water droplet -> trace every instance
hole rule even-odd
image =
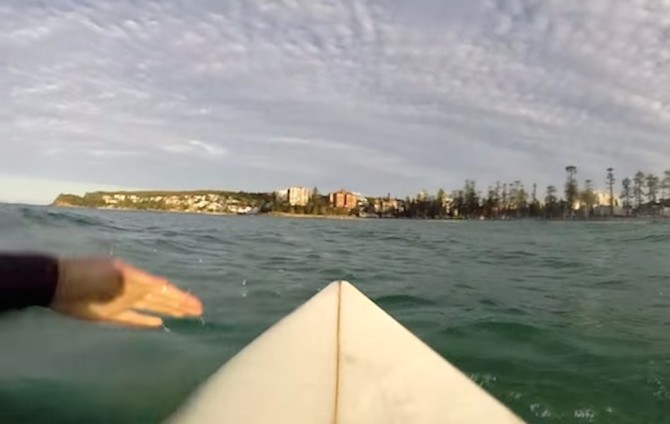
[[[163,325],[163,330],[166,332],[171,332],[171,331],[167,326]]]
[[[247,281],[245,278],[242,282],[242,286],[246,286]]]
[[[198,262],[201,263],[203,262],[202,258],[200,258]]]
[[[201,325],[204,326],[205,326],[206,323],[205,322],[204,317],[200,317],[200,319],[199,320]]]

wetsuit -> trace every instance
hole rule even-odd
[[[34,254],[0,253],[0,311],[23,308],[30,306],[48,306],[52,300],[58,280],[58,262],[56,258],[45,255]]]

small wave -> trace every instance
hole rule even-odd
[[[225,241],[221,238],[210,234],[197,234],[199,235],[195,235],[192,237],[200,243],[219,243]]]
[[[528,311],[527,313],[525,310],[515,307],[511,307],[506,309],[505,308],[505,312],[511,315],[528,315]]]
[[[625,280],[619,279],[608,279],[606,280],[592,283],[593,288],[594,287],[608,287],[623,286],[627,284]]]
[[[475,327],[480,330],[489,331],[501,334],[510,334],[517,335],[521,334],[532,335],[539,333],[541,330],[534,326],[533,325],[515,322],[493,321],[487,321],[475,324]]]
[[[492,254],[498,259],[506,260],[515,259],[522,259],[536,257],[537,253],[531,251],[525,250],[517,250],[513,251],[505,251],[494,253]]]
[[[407,237],[398,235],[387,235],[378,238],[378,241],[383,242],[395,242],[406,243],[407,241]]]
[[[152,242],[145,242],[145,244],[151,245],[156,249],[162,251],[166,250],[173,253],[192,254],[193,250],[192,248],[184,245],[184,244],[169,240],[161,239]]]
[[[569,269],[574,268],[577,264],[573,261],[561,258],[549,257],[551,258],[543,258],[541,265],[548,268],[553,269]]]
[[[434,306],[435,304],[433,301],[419,297],[408,295],[400,294],[402,295],[390,295],[379,297],[374,299],[375,302],[383,308],[388,307],[401,307],[424,306]]]
[[[179,232],[172,230],[166,230],[161,233],[161,235],[164,237],[179,237],[188,235],[187,233],[183,232]]]
[[[509,341],[516,340],[526,340],[533,339],[539,336],[543,331],[532,325],[515,322],[505,321],[486,321],[468,325],[445,328],[439,332],[445,335],[451,337],[465,336],[470,337],[476,334],[492,334],[496,336]]]
[[[20,210],[21,217],[30,223],[37,224],[46,224],[50,225],[59,224],[69,224],[77,226],[106,226],[107,222],[97,218],[64,211],[42,210],[32,207],[22,207]]]
[[[285,265],[292,264],[296,262],[295,258],[288,255],[274,255],[274,256],[263,258],[268,266],[273,267]]]
[[[628,238],[622,240],[621,243],[659,243],[666,242],[670,241],[670,234],[647,234],[636,237],[632,237]]]

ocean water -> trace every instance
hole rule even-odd
[[[206,377],[273,323],[333,280],[346,278],[438,352],[530,423],[670,423],[670,222],[544,222],[350,221],[83,210],[0,205],[0,250],[36,250],[67,255],[114,254],[191,290],[204,301],[204,320],[167,320],[164,330],[140,331],[71,320],[41,308],[0,315],[0,422],[99,423],[154,423],[168,417]]]

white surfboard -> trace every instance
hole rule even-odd
[[[396,321],[348,282],[338,281],[331,284],[262,334],[219,369],[167,422],[178,424],[196,423],[273,424],[312,424],[475,423],[523,423],[523,421]]]

